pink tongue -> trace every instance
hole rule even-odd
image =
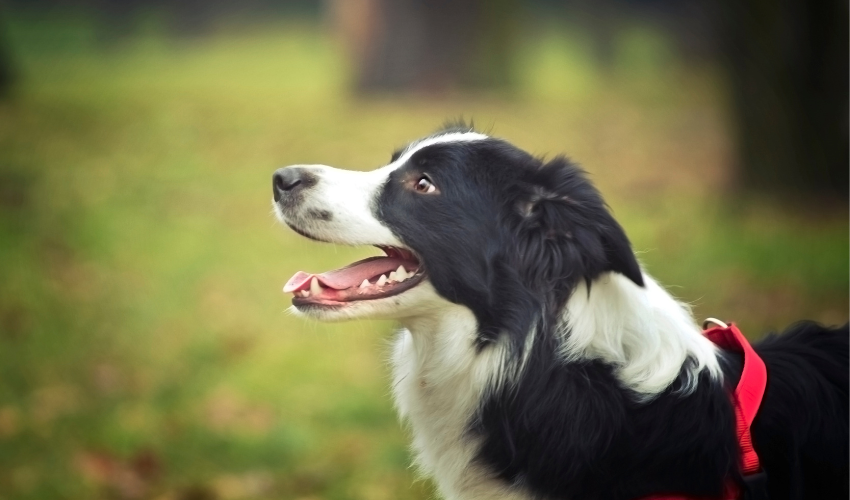
[[[309,289],[311,279],[315,276],[324,287],[342,290],[360,285],[364,279],[371,279],[382,274],[387,274],[402,265],[409,271],[417,267],[416,263],[397,258],[376,256],[365,259],[339,269],[320,274],[311,274],[299,271],[287,282],[283,289],[285,293]]]

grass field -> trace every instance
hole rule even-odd
[[[270,175],[277,166],[293,163],[320,163],[366,170],[386,163],[393,148],[434,129],[445,119],[462,116],[536,154],[566,153],[589,169],[631,238],[647,269],[681,298],[693,304],[696,315],[736,319],[753,338],[803,316],[834,324],[848,320],[848,220],[846,207],[797,208],[735,194],[731,147],[719,78],[710,68],[685,68],[652,49],[658,41],[638,30],[627,36],[627,61],[607,75],[595,70],[574,40],[557,33],[538,36],[524,49],[523,78],[515,95],[460,96],[442,100],[391,98],[355,99],[346,92],[347,68],[332,39],[315,27],[301,22],[230,30],[203,41],[173,41],[152,31],[107,47],[98,44],[87,18],[19,16],[9,21],[7,32],[22,78],[15,94],[0,111],[0,499],[143,498],[172,499],[431,499],[433,487],[410,470],[404,430],[397,423],[391,406],[385,360],[393,327],[390,323],[314,324],[292,317],[280,286],[297,270],[322,271],[377,251],[310,243],[274,223],[270,208]]]

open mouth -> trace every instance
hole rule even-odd
[[[287,282],[283,289],[284,293],[294,293],[293,305],[318,305],[337,306],[341,303],[357,301],[380,299],[399,294],[414,287],[424,278],[425,274],[419,261],[413,253],[408,250],[394,247],[378,246],[387,255],[366,258],[339,269],[317,274],[312,274],[299,271]]]

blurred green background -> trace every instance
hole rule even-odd
[[[538,155],[567,154],[588,170],[626,230],[648,271],[694,308],[695,315],[735,319],[752,338],[801,318],[843,324],[848,310],[848,211],[844,199],[830,195],[787,196],[741,189],[729,80],[717,58],[690,56],[668,29],[624,10],[608,33],[605,60],[601,62],[582,17],[528,10],[512,47],[512,66],[503,86],[452,85],[365,91],[345,38],[326,12],[334,5],[304,2],[254,15],[210,16],[197,34],[174,33],[173,13],[162,6],[135,9],[119,23],[91,5],[45,2],[34,7],[19,1],[1,11],[0,35],[13,81],[0,105],[0,499],[143,498],[168,499],[432,499],[434,487],[411,470],[405,430],[396,422],[389,395],[387,349],[394,325],[381,322],[318,324],[291,317],[281,286],[297,270],[322,271],[378,251],[309,243],[276,223],[270,209],[270,177],[275,167],[295,163],[318,163],[367,170],[387,163],[392,149],[431,131],[447,118],[471,117],[479,127]]]

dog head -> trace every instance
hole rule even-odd
[[[293,306],[300,312],[324,320],[370,317],[399,318],[427,313],[448,302],[465,306],[477,317],[480,342],[492,341],[503,332],[524,336],[533,324],[555,318],[579,282],[590,282],[604,272],[619,272],[641,287],[643,283],[642,273],[623,230],[610,214],[598,192],[588,180],[585,172],[562,156],[545,162],[501,140],[464,128],[454,128],[421,139],[396,152],[388,165],[369,172],[354,172],[321,165],[296,165],[277,170],[273,177],[274,208],[279,219],[299,234],[316,240],[351,245],[373,245],[385,251],[385,256],[366,259],[338,270],[317,274],[298,272],[283,290],[294,293]]]

